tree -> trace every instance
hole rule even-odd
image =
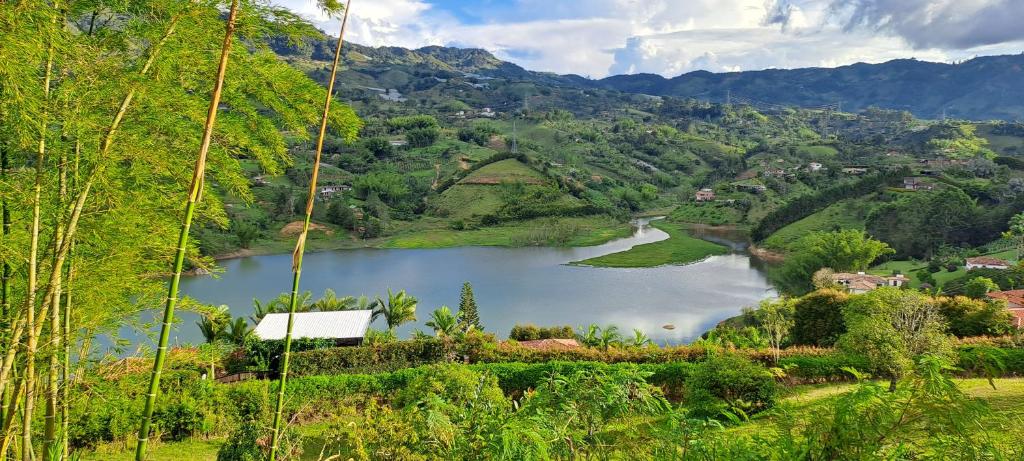
[[[429,127],[427,128],[417,128],[406,131],[406,138],[410,146],[416,148],[428,147],[434,144],[440,136],[440,131],[435,127]]]
[[[843,314],[843,310],[851,297],[844,291],[835,289],[821,289],[794,300],[793,326],[789,334],[793,344],[823,347],[831,347],[846,330]]]
[[[1009,227],[1008,231],[1003,233],[1003,237],[1011,240],[1015,243],[1017,252],[1017,260],[1019,261],[1024,260],[1022,256],[1024,253],[1024,213],[1020,213],[1013,216],[1008,223]]]
[[[755,311],[755,317],[768,338],[770,344],[773,349],[774,360],[778,363],[782,346],[788,339],[789,332],[794,323],[794,301],[791,299],[783,298],[776,300],[768,300],[762,301],[757,311]]]
[[[633,329],[633,336],[630,340],[631,345],[635,347],[644,347],[653,344],[651,340],[642,330],[638,329]]]
[[[363,141],[363,146],[379,159],[383,159],[388,157],[392,154],[393,149],[388,139],[380,137],[372,137],[374,138],[369,138]]]
[[[237,346],[241,346],[244,345],[248,337],[252,334],[252,330],[244,317],[238,317],[229,323],[228,323],[222,333],[225,340]]]
[[[460,324],[460,328],[464,331],[469,331],[470,329],[483,330],[479,316],[478,309],[470,282],[466,281],[463,285],[460,296],[460,300],[458,317]]]
[[[388,326],[388,331],[393,334],[395,329],[403,324],[416,320],[415,313],[418,301],[415,297],[409,296],[404,290],[394,293],[389,287],[386,301],[377,297],[376,305],[371,318],[371,322],[380,317],[384,318]]]
[[[342,227],[342,228],[351,230],[354,229],[357,220],[354,211],[342,200],[333,200],[328,206],[326,217],[327,221],[331,223]]]
[[[883,287],[857,297],[848,304],[843,313],[847,331],[839,340],[838,345],[845,352],[866,357],[875,371],[890,379],[890,389],[894,390],[897,380],[913,370],[916,359],[925,354],[948,356],[952,354],[952,345],[937,303],[930,297],[919,292],[888,287]]]
[[[949,333],[959,337],[984,336],[996,336],[1008,334],[1014,330],[1013,317],[1003,300],[990,300],[974,299],[963,296],[937,298],[939,309],[947,324]]]
[[[622,337],[617,326],[613,325],[609,325],[600,330],[600,334],[598,338],[598,346],[607,351],[611,346],[617,346],[622,344]]]
[[[797,245],[798,251],[788,257],[781,271],[783,288],[794,294],[801,294],[810,290],[813,276],[820,269],[827,268],[837,271],[861,271],[866,269],[879,257],[895,253],[886,243],[868,237],[864,231],[850,229],[831,232],[814,232],[801,239]]]
[[[224,338],[224,334],[228,323],[230,319],[227,306],[219,306],[216,310],[209,312],[203,314],[197,324],[207,344],[208,343],[214,343]]]
[[[994,281],[988,278],[979,276],[973,278],[964,285],[964,294],[973,299],[982,299],[986,298],[989,292],[998,291],[999,287]]]
[[[455,316],[448,306],[443,306],[431,313],[430,320],[426,321],[426,326],[432,328],[438,337],[447,336],[452,336],[457,332],[458,323]]]

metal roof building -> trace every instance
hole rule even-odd
[[[318,312],[303,312],[294,314],[293,339],[331,339],[340,344],[360,344],[370,324],[372,315],[372,310],[346,310],[344,311]],[[273,313],[265,315],[253,331],[254,335],[262,340],[279,340],[284,339],[287,331],[288,313]]]

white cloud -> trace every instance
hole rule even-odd
[[[516,0],[475,24],[462,23],[453,13],[428,0],[377,0],[373,2],[355,2],[350,19],[349,40],[366,45],[415,47],[437,45],[485,48],[499,57],[531,69],[602,77],[609,74],[647,72],[670,76],[694,70],[726,71],[842,65],[857,62],[877,62],[904,57],[943,61],[970,57],[976,54],[1018,52],[1024,29],[1015,26],[1024,20],[1024,0],[575,0],[571,2],[552,0]],[[337,22],[325,22],[310,0],[277,0],[314,20],[327,31],[336,34]]]

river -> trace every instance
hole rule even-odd
[[[398,329],[399,336],[406,338],[415,327],[428,331],[424,324],[432,310],[445,304],[457,311],[462,283],[471,281],[485,329],[505,338],[514,324],[559,325],[616,324],[625,336],[637,328],[659,343],[687,343],[715,324],[775,293],[763,270],[763,265],[747,255],[745,241],[731,232],[709,229],[693,229],[694,235],[730,246],[732,252],[689,265],[630,269],[577,266],[568,263],[627,249],[635,245],[666,239],[667,234],[648,225],[648,220],[639,220],[633,236],[591,247],[569,248],[528,247],[524,248],[468,247],[437,249],[359,249],[312,253],[305,256],[301,287],[318,297],[329,287],[339,295],[383,295],[389,287],[397,291],[403,289],[419,299],[418,321]],[[238,258],[221,262],[224,272],[218,275],[183,278],[181,292],[204,303],[229,306],[234,317],[251,315],[253,297],[265,301],[291,288],[290,254]],[[202,342],[194,313],[181,312],[179,326],[172,334],[173,344]],[[373,327],[384,329],[382,318]],[[674,329],[663,329],[669,323]]]

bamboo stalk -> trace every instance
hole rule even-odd
[[[14,312],[10,323],[13,327],[12,334],[7,339],[7,345],[0,372],[0,391],[6,389],[15,358],[17,347],[26,328],[26,322],[20,312]],[[73,239],[77,229],[77,225],[92,186],[103,170],[105,163],[101,162],[90,174],[69,210],[70,215],[64,233],[68,238],[68,243]],[[133,85],[125,95],[101,143],[100,150],[100,159],[106,159],[112,146],[115,135],[138,89],[138,85]],[[139,73],[140,78],[146,76],[163,47],[174,32],[178,22],[184,14],[180,14],[172,17],[165,32],[159,41],[153,46],[147,59]],[[61,267],[66,256],[70,249],[70,245],[63,245],[58,252],[58,257],[54,262],[53,268]],[[45,316],[46,311],[49,307],[49,295],[43,297],[44,303],[41,309],[41,316]],[[51,271],[51,283],[55,274]],[[54,287],[53,282],[49,286]]]
[[[29,330],[26,347],[25,400],[22,430],[22,461],[33,461],[31,421],[33,416],[35,391],[34,387],[35,359],[38,336],[34,334],[35,320],[35,308],[38,272],[39,237],[41,224],[41,199],[45,157],[51,81],[54,56],[54,47],[52,37],[49,41],[43,79],[43,88],[44,108],[41,115],[40,134],[36,159],[36,175],[33,193],[33,205],[25,305],[26,319],[26,326]],[[57,12],[51,21],[55,24],[57,20]],[[57,11],[57,5],[53,6]]]
[[[318,135],[315,156],[307,198],[303,228],[298,238],[293,255],[293,276],[286,335],[273,422],[273,431],[269,456],[269,461],[275,461],[279,447],[284,397],[286,389],[292,335],[305,245],[314,205],[320,163],[337,72],[339,66],[344,40],[344,36],[350,9],[351,0],[347,0],[338,38]]]
[[[185,208],[184,219],[180,231],[174,265],[174,271],[169,286],[159,341],[149,388],[140,426],[136,451],[136,461],[144,461],[154,408],[156,402],[163,365],[166,358],[168,340],[178,295],[178,291],[188,240],[188,236],[196,204],[201,197],[207,158],[224,83],[238,8],[238,0],[232,0],[226,26],[216,78],[201,143]]]
[[[63,279],[61,277],[51,292],[51,303],[53,307],[49,311],[50,328],[49,361],[47,380],[43,454],[50,456],[54,451],[57,435],[58,402],[60,366],[60,344],[62,339],[61,312],[59,308],[63,294]],[[62,230],[65,216],[61,213],[66,205],[68,192],[68,177],[67,173],[68,159],[66,151],[62,149],[58,166],[58,215],[56,220],[54,241],[56,242],[53,249],[55,259],[64,236]],[[57,269],[63,275],[65,268],[61,267]],[[63,453],[59,453],[58,459],[63,459]]]

